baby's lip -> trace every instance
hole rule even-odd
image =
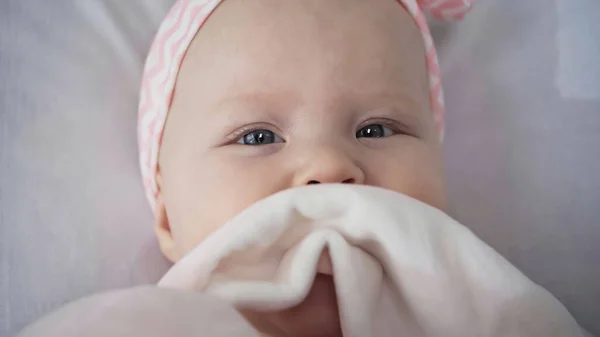
[[[331,259],[329,254],[327,250],[324,250],[321,255],[318,262],[317,267],[317,272],[323,274],[333,276],[333,269]]]

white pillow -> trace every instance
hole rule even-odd
[[[32,320],[68,301],[102,290],[156,281],[169,265],[159,252],[152,236],[152,216],[144,198],[138,171],[135,125],[139,82],[144,58],[157,27],[174,0],[95,0],[83,1],[3,0],[0,6],[0,335],[12,335]],[[481,0],[465,22],[433,27],[438,40],[448,106],[446,147],[449,191],[455,216],[563,302],[583,326],[600,335],[600,321],[594,319],[600,311],[600,271],[596,262],[600,253],[600,155],[600,96],[599,66],[591,61],[599,59],[600,24],[588,13],[600,13],[597,0],[556,0],[557,7],[544,0],[516,2]]]

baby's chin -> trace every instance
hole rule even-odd
[[[263,337],[341,337],[342,335],[334,283],[333,277],[329,275],[318,273],[315,279],[312,287],[309,293],[302,303],[294,307],[282,311],[271,313],[249,312],[242,312],[245,317],[261,332]]]

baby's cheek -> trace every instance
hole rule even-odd
[[[177,218],[181,220],[177,225],[180,234],[177,239],[182,255],[188,252],[225,224],[233,217],[254,203],[285,188],[279,173],[266,163],[259,164],[264,167],[255,167],[250,163],[237,160],[228,160],[226,156],[212,160],[206,158],[195,170],[191,170],[187,180],[180,183],[178,187],[179,191],[180,206],[185,203],[185,207],[174,207],[182,212]]]
[[[444,176],[443,173],[442,166],[429,161],[424,161],[422,165],[416,165],[410,168],[415,170],[406,175],[412,178],[403,182],[404,187],[407,191],[405,193],[414,198],[428,204],[441,210],[446,211],[447,205]]]
[[[424,145],[418,144],[392,155],[388,155],[385,160],[385,165],[377,165],[373,174],[376,180],[375,185],[399,192],[421,201],[439,209],[445,211],[447,206],[445,188],[442,159],[441,153],[435,148],[424,147]]]
[[[183,256],[224,225],[230,219],[242,210],[249,201],[244,201],[243,195],[237,194],[232,195],[221,189],[218,188],[199,198],[194,198],[196,206],[187,214],[181,218],[186,219],[177,225],[181,234],[177,241],[181,251]]]

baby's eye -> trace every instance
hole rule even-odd
[[[247,133],[243,136],[237,141],[238,144],[249,145],[265,145],[275,143],[280,143],[284,141],[281,138],[273,132],[269,130],[263,129],[255,130]]]
[[[365,126],[358,130],[356,134],[356,138],[378,138],[391,136],[394,132],[388,127],[384,126],[380,124],[371,124],[366,126]]]

